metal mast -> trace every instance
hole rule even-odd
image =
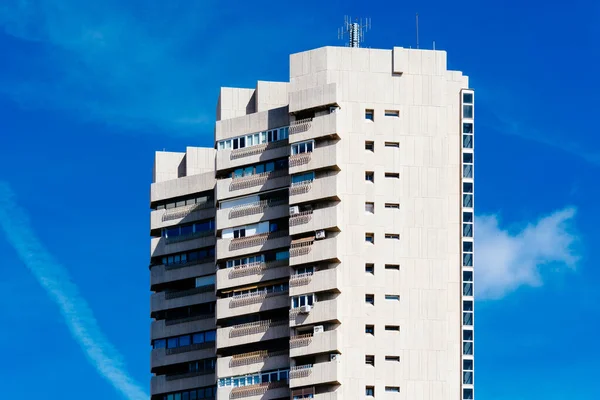
[[[364,41],[364,36],[367,31],[371,29],[371,18],[359,19],[361,20],[356,19],[352,23],[352,18],[346,15],[344,21],[344,26],[338,29],[338,39],[343,39],[346,34],[348,35],[348,47],[354,47],[359,48],[362,41]]]

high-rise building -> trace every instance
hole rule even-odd
[[[156,152],[151,197],[151,342],[152,400],[242,399],[247,400],[296,399],[345,400],[378,398],[436,400],[473,399],[473,170],[474,94],[462,72],[447,70],[446,52],[398,48],[383,50],[342,47],[327,47],[290,55],[290,82],[258,82],[255,89],[221,88],[217,106],[214,148],[187,148],[185,153]]]

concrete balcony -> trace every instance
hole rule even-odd
[[[289,135],[289,142],[290,144],[318,138],[338,138],[338,124],[339,114],[333,113],[299,121],[295,121],[290,124]]]
[[[294,327],[304,325],[320,324],[329,321],[338,321],[338,305],[336,299],[328,300],[318,301],[313,304],[310,312],[306,313],[300,313],[300,308],[292,309],[290,311],[290,327]]]
[[[290,235],[295,235],[303,233],[312,232],[323,229],[333,228],[338,226],[339,217],[341,214],[340,207],[337,205],[324,208],[320,208],[308,211],[301,212],[289,217],[289,229]]]
[[[290,179],[287,169],[252,175],[247,177],[219,179],[217,182],[217,199],[221,200],[235,197],[251,195],[260,192],[277,189],[289,186]]]
[[[223,328],[217,330],[217,346],[219,349],[224,348],[277,339],[289,337],[289,320],[282,320],[276,321],[267,320],[237,325],[231,327]]]
[[[209,358],[216,358],[215,343],[213,342],[206,342],[208,343],[194,344],[183,347],[169,349],[163,348],[151,350],[151,369],[162,367],[168,365],[176,364]]]
[[[336,260],[338,255],[337,242],[337,238],[333,237],[315,241],[313,237],[292,241],[290,245],[290,258],[289,260],[290,266],[294,266],[330,260]]]
[[[325,392],[321,393],[315,393],[315,387],[308,387],[310,388],[296,389],[291,391],[290,399],[296,396],[301,396],[309,394],[313,395],[312,399],[319,400],[342,400],[341,393],[338,398],[338,391]]]
[[[284,217],[288,215],[289,211],[288,198],[271,201],[265,200],[225,209],[221,209],[217,211],[217,216],[216,220],[217,230],[256,223],[260,221],[264,221],[276,219]]]
[[[181,291],[171,292],[162,292],[151,294],[151,311],[152,313],[163,310],[188,306],[216,301],[215,290],[214,284],[213,285],[205,286]]]
[[[287,382],[283,381],[284,382],[277,382],[237,387],[228,386],[226,387],[219,387],[217,390],[217,398],[220,400],[232,400],[236,399],[253,400],[272,400],[276,399],[289,398],[290,392]]]
[[[341,379],[340,379],[338,371],[338,361],[330,361],[321,363],[292,367],[290,370],[290,377],[289,386],[292,388],[317,385],[322,384],[330,384],[339,383]]]
[[[295,113],[299,111],[324,107],[337,104],[338,92],[336,83],[329,83],[306,89],[289,92],[289,113]]]
[[[182,335],[209,330],[215,328],[215,321],[214,314],[209,315],[185,318],[180,320],[156,320],[151,322],[151,340]]]
[[[305,203],[311,203],[321,199],[337,199],[339,194],[337,177],[334,173],[330,175],[319,177],[311,181],[298,182],[291,185],[289,191],[289,205]]]
[[[217,171],[227,170],[251,164],[255,164],[287,156],[289,153],[289,145],[287,139],[279,141],[231,150],[220,150],[216,152],[216,167]]]
[[[319,333],[294,336],[290,338],[290,357],[297,357],[315,354],[336,352],[340,350],[338,343],[338,330],[332,330]]]
[[[166,265],[156,265],[151,267],[151,276],[150,280],[151,286],[162,284],[169,282],[209,275],[215,272],[215,268],[214,257],[191,263],[185,263]]]
[[[340,288],[340,285],[338,272],[338,268],[333,268],[331,269],[321,270],[314,273],[307,273],[290,276],[290,282],[289,286],[290,296],[332,290]]]
[[[268,293],[261,292],[248,295],[236,296],[228,298],[217,299],[217,319],[221,319],[250,314],[281,308],[289,308],[289,301],[288,292],[284,292]]]
[[[289,233],[288,231],[277,231],[275,232],[265,233],[233,239],[218,239],[217,244],[217,249],[216,253],[219,259],[223,259],[234,258],[249,254],[257,253],[289,246],[290,242]]]
[[[209,203],[197,204],[168,209],[157,210],[151,211],[151,230],[159,229],[184,223],[192,222],[209,219],[214,217],[216,210],[214,206],[214,199]]]
[[[277,261],[251,263],[229,268],[218,270],[216,278],[217,290],[225,289],[253,284],[258,282],[262,282],[271,280],[280,279],[289,276],[290,273],[288,264],[288,260],[275,260]]]
[[[196,237],[198,236],[180,237],[178,242],[173,239],[169,240],[164,237],[156,237],[151,239],[151,247],[150,251],[151,257],[157,257],[169,254],[184,252],[200,248],[214,246],[216,242],[216,238],[213,231],[205,234],[208,236]]]
[[[332,143],[316,148],[311,152],[298,154],[289,156],[289,173],[292,174],[334,167],[338,167],[338,153],[336,149],[336,144]]]
[[[214,372],[210,372],[206,373],[202,372],[197,372],[195,373],[191,373],[174,376],[167,376],[163,375],[153,376],[151,379],[151,395],[182,391],[196,388],[215,385],[216,381],[216,377]]]
[[[270,352],[266,351],[258,351],[226,357],[221,357],[217,359],[217,365],[216,370],[217,376],[222,377],[237,376],[256,373],[262,371],[281,369],[288,368],[290,364],[289,361],[289,354],[287,350],[279,352]]]

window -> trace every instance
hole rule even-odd
[[[385,238],[388,239],[399,240],[399,234],[395,234],[387,233],[386,235],[385,233]]]
[[[473,341],[473,330],[468,329],[464,329],[463,332],[463,340],[469,341]]]
[[[473,242],[469,241],[464,241],[463,244],[463,266],[472,267],[473,265]]]
[[[471,212],[463,212],[463,222],[467,222],[472,223],[473,221],[473,213]]]
[[[473,208],[473,195],[471,194],[463,194],[463,207],[469,208]]]
[[[400,362],[400,357],[398,356],[385,356],[385,360],[391,362]]]
[[[463,237],[473,237],[473,224],[471,223],[463,223]]]
[[[399,110],[385,110],[384,115],[387,117],[399,117]]]
[[[386,325],[385,328],[386,332],[387,331],[399,332],[400,328],[399,326],[395,325]]]
[[[391,386],[386,386],[385,388],[385,392],[398,393],[399,393],[400,389],[399,387]]]
[[[366,109],[365,112],[365,119],[370,121],[374,121],[374,110],[372,109]]]
[[[473,193],[473,183],[471,182],[464,182],[463,185],[463,193]]]
[[[398,301],[400,300],[400,296],[399,295],[395,295],[387,294],[385,296],[385,300],[392,301]]]
[[[283,170],[288,168],[288,158],[247,166],[242,168],[238,168],[229,174],[229,178],[239,178],[269,172]]]
[[[283,370],[263,371],[263,372],[224,378],[220,378],[218,382],[219,387],[231,386],[235,387],[239,387],[271,382],[286,381],[288,380],[288,369]]]
[[[291,297],[291,308],[298,308],[307,305],[313,305],[315,300],[315,295],[313,294],[307,294],[303,295]]]
[[[214,220],[207,220],[209,221],[195,223],[191,224],[181,225],[169,228],[162,228],[162,236],[168,239],[168,238],[172,239],[177,237],[181,237],[181,239],[187,238],[191,238],[204,235],[203,234],[209,235],[212,232],[214,232]]]
[[[385,208],[392,209],[399,209],[399,203],[385,203]]]
[[[365,213],[372,214],[374,214],[374,203],[372,202],[365,202]]]
[[[466,400],[472,400],[473,398],[473,389],[469,389],[465,388],[463,390],[463,399]]]
[[[463,271],[463,281],[466,282],[472,282],[473,280],[473,272],[471,271]]]
[[[310,141],[301,142],[292,144],[291,147],[291,155],[313,152],[314,148],[314,140],[310,140]]]
[[[291,182],[292,186],[302,184],[307,182],[311,182],[315,179],[315,175],[314,171],[312,172],[305,173],[293,175],[291,178]]]
[[[368,334],[375,336],[374,335],[374,325],[366,325],[365,328],[365,333]]]
[[[369,182],[374,183],[374,172],[372,171],[366,171],[365,174],[365,180]]]
[[[398,264],[385,264],[385,269],[388,270],[394,270],[398,271],[400,267]]]
[[[214,400],[217,391],[216,386],[212,387],[208,387],[197,389],[188,390],[180,392],[171,393],[167,395],[163,395],[158,399],[163,400],[202,400],[206,399]]]
[[[472,119],[473,117],[473,93],[471,92],[464,92],[463,95],[463,118],[467,118]]]
[[[385,142],[385,147],[395,148],[399,148],[399,142]]]
[[[463,178],[473,178],[473,153],[463,153]]]
[[[468,326],[472,326],[473,324],[473,312],[463,312],[463,325]]]
[[[365,242],[367,243],[374,244],[374,233],[365,233]]]
[[[473,123],[463,123],[463,148],[470,149],[474,148],[473,147]]]
[[[195,264],[206,261],[213,258],[215,254],[213,246],[211,248],[188,252],[176,254],[171,255],[162,257],[161,261],[163,265],[174,268],[181,265],[190,265]]]
[[[392,178],[399,179],[399,173],[396,173],[386,172],[385,175],[386,178]]]
[[[374,152],[374,142],[372,141],[365,141],[365,150],[369,151]]]
[[[473,284],[471,283],[465,283],[464,281],[463,286],[463,296],[473,296]]]
[[[365,301],[367,304],[374,305],[374,295],[372,294],[366,294],[365,297]]]
[[[365,265],[365,272],[369,274],[374,274],[374,264],[372,263],[368,263],[366,264]]]
[[[369,396],[374,397],[374,386],[366,386],[366,390],[365,392],[366,396]]]
[[[371,366],[375,366],[375,360],[374,355],[366,355],[365,358],[365,362],[366,364]]]

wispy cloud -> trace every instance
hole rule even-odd
[[[119,353],[103,334],[90,308],[84,298],[80,295],[77,287],[71,281],[67,270],[53,257],[36,236],[26,214],[16,202],[14,193],[8,184],[0,181],[0,227],[9,243],[14,247],[23,263],[33,274],[39,283],[58,306],[73,337],[81,347],[92,365],[96,368],[99,374],[107,380],[128,400],[146,400],[150,397],[145,392],[126,372],[125,366]]]
[[[495,299],[500,298],[522,286],[542,286],[545,274],[558,273],[575,269],[580,258],[576,249],[579,240],[574,227],[575,208],[566,208],[543,217],[533,224],[528,224],[514,231],[500,227],[498,215],[478,216],[476,224],[475,254],[476,266],[475,271],[476,285],[476,294],[482,299]]]
[[[210,82],[210,75],[204,70],[206,50],[199,52],[194,41],[210,30],[208,10],[216,11],[210,0],[196,3],[179,1],[150,3],[136,0],[124,2],[113,0],[88,2],[75,0],[56,1],[52,0],[5,0],[0,3],[0,30],[13,37],[31,44],[27,49],[35,49],[33,55],[22,57],[15,53],[2,61],[13,67],[4,79],[0,79],[0,90],[25,106],[71,110],[81,118],[134,127],[170,129],[175,132],[196,129],[212,121],[215,100],[211,95],[211,107],[203,110],[201,99],[206,96],[202,89]]]

